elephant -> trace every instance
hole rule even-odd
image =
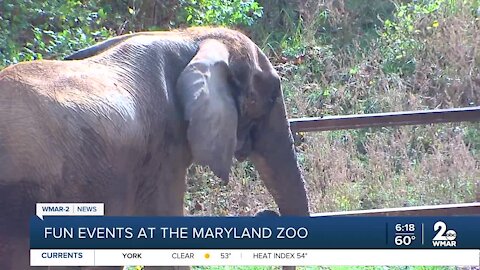
[[[240,31],[214,27],[198,27],[178,30],[141,32],[118,36],[76,52],[62,60],[38,60],[20,63],[7,67],[0,72],[0,233],[0,269],[29,269],[29,218],[35,214],[35,203],[40,202],[103,202],[106,216],[180,216],[184,214],[184,195],[186,191],[186,171],[192,163],[208,166],[214,174],[227,184],[234,157],[239,161],[251,160],[268,190],[272,194],[281,216],[309,216],[308,199],[303,177],[299,167],[288,122],[279,76],[267,57],[255,43]]]
[[[260,210],[262,211],[258,211],[255,215],[255,217],[279,217],[279,214],[276,212],[272,210]]]

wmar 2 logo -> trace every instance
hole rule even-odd
[[[447,231],[447,226],[443,221],[439,221],[434,224],[433,229],[437,232],[435,236],[432,241],[432,245],[435,247],[456,247],[456,241],[455,241],[457,234],[456,236],[456,231],[451,229]]]

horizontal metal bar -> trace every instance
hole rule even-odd
[[[473,203],[451,204],[445,205],[423,206],[392,208],[378,209],[366,210],[350,211],[340,212],[333,212],[313,214],[311,216],[321,217],[322,216],[447,216],[470,215],[480,215],[480,202]]]
[[[332,116],[305,118],[295,118],[289,120],[292,132],[302,132],[323,131],[347,129],[355,129],[373,127],[412,125],[455,122],[476,121],[480,121],[480,106],[474,107],[447,109],[430,110],[420,111],[409,111],[385,113],[365,114],[341,116]]]

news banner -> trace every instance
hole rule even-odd
[[[39,203],[36,210],[37,216],[31,217],[30,230],[30,266],[120,266],[131,265],[154,266],[207,266],[211,265],[228,266],[254,265],[285,266],[334,265],[410,265],[475,266],[480,264],[480,216],[434,217],[220,217],[118,217],[104,216],[104,205],[96,203]]]

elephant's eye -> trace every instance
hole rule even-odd
[[[275,92],[271,97],[269,101],[271,104],[274,104],[276,101],[278,97],[278,96]]]

